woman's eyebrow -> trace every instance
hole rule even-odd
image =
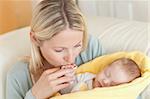
[[[81,41],[80,41],[76,44],[75,45],[75,46],[81,43]]]

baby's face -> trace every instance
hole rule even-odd
[[[107,67],[102,71],[98,73],[93,83],[93,87],[104,87],[113,86],[128,82],[129,80],[129,78],[125,72],[125,71],[120,68],[118,68],[117,64],[111,64],[111,65]]]

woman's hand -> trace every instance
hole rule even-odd
[[[65,74],[65,76],[74,76],[75,74],[75,70],[77,69],[77,65],[75,64],[67,64],[69,65],[64,65],[60,68],[63,69],[74,69],[74,72]]]
[[[56,93],[60,90],[69,86],[69,82],[73,81],[74,79],[74,77],[64,76],[65,74],[74,72],[74,70],[72,69],[66,69],[52,68],[54,69],[49,69],[43,72],[43,73],[39,79],[36,83],[32,88],[32,93],[36,98],[37,99],[43,99],[51,97],[52,95]]]

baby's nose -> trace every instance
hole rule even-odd
[[[106,87],[110,86],[110,81],[107,79],[103,79],[103,86]]]

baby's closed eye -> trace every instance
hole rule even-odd
[[[109,78],[111,77],[111,73],[107,71],[104,72],[106,77]]]

